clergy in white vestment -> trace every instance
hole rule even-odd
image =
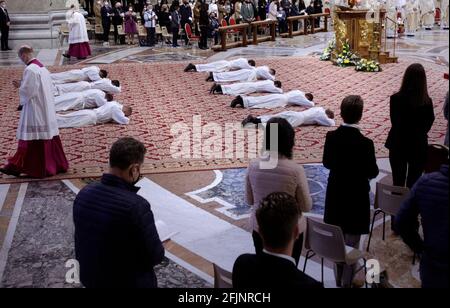
[[[108,102],[113,100],[112,94],[108,94],[100,90],[96,89],[91,89],[81,92],[75,92],[67,93],[63,95],[55,97],[55,108],[56,112],[72,110],[78,110],[96,108],[102,106]]]
[[[222,72],[238,70],[243,69],[250,69],[256,65],[255,60],[248,60],[244,58],[238,58],[238,59],[228,61],[226,60],[217,61],[209,63],[195,65],[191,63],[185,68],[185,72],[193,71],[198,72]]]
[[[103,78],[106,78],[108,74],[106,70],[102,70],[97,66],[90,66],[80,69],[76,69],[58,73],[52,73],[51,76],[53,83],[57,84],[66,83],[70,83],[82,81],[86,81],[91,82],[99,80]]]
[[[431,30],[435,23],[435,5],[433,0],[419,0],[419,4],[421,13],[421,20],[422,26],[429,30]]]
[[[18,53],[19,57],[27,66],[24,71],[22,81],[13,83],[19,89],[20,105],[23,107],[21,113],[17,132],[18,148],[16,153],[0,171],[6,174],[16,176],[24,175],[35,178],[42,178],[55,175],[62,172],[66,172],[68,168],[68,164],[59,135],[56,118],[50,73],[38,60],[33,57],[33,49],[27,45],[20,48]]]
[[[87,126],[92,125],[105,124],[111,122],[119,124],[125,125],[129,124],[129,116],[131,115],[132,111],[131,107],[124,106],[114,101],[111,101],[98,108],[94,109],[88,109],[76,111],[70,113],[64,114],[56,114],[57,123],[59,128],[73,128]]]
[[[82,92],[91,89],[91,83],[86,81],[82,81],[78,82],[71,83],[57,84],[53,84],[53,90],[54,96],[58,96],[73,92]]]
[[[275,70],[265,66],[258,67],[249,69],[244,69],[235,71],[216,73],[212,73],[212,78],[215,82],[220,83],[245,82],[249,81],[266,80],[275,80]]]
[[[241,123],[245,126],[248,124],[262,124],[265,126],[268,121],[273,118],[282,118],[287,120],[294,128],[299,126],[308,125],[335,126],[334,113],[330,109],[326,109],[322,107],[314,107],[307,110],[299,112],[293,111],[285,111],[277,114],[271,115],[265,115],[257,117],[254,117],[250,115]]]
[[[66,21],[69,27],[69,36],[68,41],[69,45],[69,49],[66,54],[63,54],[63,56],[68,58],[73,57],[80,59],[84,59],[91,55],[91,52],[87,30],[85,17],[80,13],[78,4],[73,4],[69,10],[66,15]]]
[[[441,16],[441,28],[446,29],[448,29],[449,25],[449,0],[441,0],[440,4]]]
[[[288,105],[294,105],[306,107],[310,108],[314,106],[313,97],[312,93],[306,93],[299,90],[295,90],[282,94],[273,94],[262,96],[239,96],[234,99],[231,104],[233,108],[239,105],[244,108],[257,109],[271,109],[275,108],[284,107]]]
[[[111,94],[117,94],[121,92],[120,82],[117,80],[112,80],[105,78],[104,78],[91,83],[90,84],[92,89],[98,89]]]
[[[408,36],[414,36],[419,26],[419,19],[418,17],[420,13],[419,11],[419,7],[418,0],[406,0],[405,7],[405,31]]]
[[[283,90],[281,88],[281,82],[276,80],[277,81],[267,80],[262,81],[248,82],[237,83],[226,85],[213,84],[210,93],[214,94],[217,93],[225,95],[230,95],[234,96],[243,95],[247,95],[253,93],[283,93]]]

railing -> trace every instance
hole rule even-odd
[[[245,47],[251,44],[257,45],[258,43],[266,41],[275,41],[276,33],[276,27],[277,21],[271,20],[266,20],[264,21],[257,21],[250,23],[243,23],[235,25],[221,27],[220,26],[218,30],[220,34],[221,41],[220,45],[213,46],[213,50],[219,51],[224,51],[230,48],[241,47]],[[270,28],[269,35],[258,36],[258,29],[262,28]],[[238,40],[234,42],[227,41],[227,36],[230,35],[238,34]],[[250,30],[252,33],[252,40],[250,43],[247,36]]]
[[[385,26],[384,24],[385,30],[385,34],[384,51],[386,54],[387,50],[387,35],[388,23],[389,21],[393,23],[394,23],[395,27],[394,32],[394,41],[393,52],[392,56],[395,57],[396,51],[396,46],[398,31],[398,26],[397,21],[395,21],[387,16],[385,18]]]
[[[287,18],[288,24],[288,33],[281,34],[282,37],[287,37],[291,38],[295,36],[301,35],[305,35],[309,33],[313,34],[317,32],[328,32],[328,19],[331,15],[328,13],[320,13],[322,14],[302,15],[296,16],[292,16]],[[315,19],[320,17],[324,17],[324,28],[315,28]],[[303,29],[300,29],[294,32],[294,23],[299,21],[303,21]],[[309,27],[310,31],[307,31]]]

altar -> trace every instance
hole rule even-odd
[[[337,55],[341,53],[345,44],[348,43],[352,52],[356,53],[363,58],[379,62],[380,64],[397,62],[397,57],[390,55],[390,52],[386,50],[386,39],[383,44],[384,25],[386,18],[386,11],[383,9],[374,10],[364,9],[354,9],[347,7],[339,6],[335,6],[334,13],[334,26],[336,41],[336,47],[332,55],[332,62],[336,59]]]

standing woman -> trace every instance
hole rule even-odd
[[[204,3],[200,3],[199,13],[199,17],[200,37],[199,48],[202,49],[207,49],[208,34],[209,26],[208,4]]]
[[[70,57],[75,57],[79,59],[85,59],[91,55],[91,51],[89,41],[86,25],[86,21],[83,15],[79,11],[79,5],[74,3],[71,8],[66,15],[67,22],[69,26],[69,36],[68,40],[69,44],[69,50],[63,56],[70,59]]]
[[[125,13],[125,19],[124,17],[125,23],[125,32],[127,36],[129,45],[134,45],[134,37],[137,32],[137,16],[135,12],[133,11],[133,7],[129,6],[128,12]]]
[[[405,72],[400,90],[390,97],[390,116],[392,126],[385,145],[389,150],[389,157],[392,170],[393,182],[394,186],[406,186],[411,188],[423,172],[427,157],[428,139],[428,133],[432,126],[435,119],[434,111],[432,101],[428,94],[426,74],[424,68],[421,64],[416,63],[410,65]]]
[[[246,195],[247,203],[252,206],[252,211],[250,219],[250,223],[253,230],[253,237],[256,254],[263,253],[263,244],[256,218],[256,211],[260,208],[262,200],[272,193],[277,192],[287,193],[295,198],[298,206],[301,212],[309,212],[312,207],[312,201],[306,176],[303,166],[296,163],[292,160],[293,154],[293,148],[295,144],[295,131],[286,119],[278,118],[272,118],[267,122],[265,134],[266,150],[270,158],[262,158],[252,161],[248,167],[246,179]],[[300,235],[294,244],[292,257],[294,258],[297,266],[300,258],[303,242],[303,234],[306,229],[306,220],[302,216],[299,221]],[[277,125],[278,131],[278,152],[274,152],[275,149],[271,150],[272,145],[270,139],[271,124]],[[269,165],[276,161],[272,158],[277,158],[277,162],[275,167]],[[264,168],[264,163],[268,164]]]

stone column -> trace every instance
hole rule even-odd
[[[66,0],[8,0],[7,5],[10,13],[27,13],[46,12],[58,10],[64,10],[65,8]]]

